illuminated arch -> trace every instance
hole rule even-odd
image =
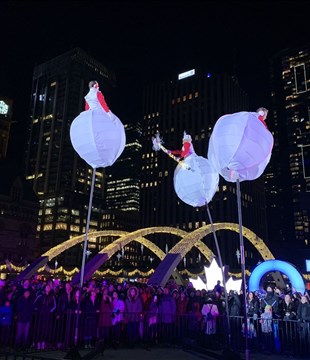
[[[304,280],[301,275],[293,265],[287,262],[279,260],[268,260],[256,266],[251,275],[249,279],[249,291],[255,291],[260,289],[260,283],[263,276],[268,273],[274,271],[278,271],[286,275],[290,279],[292,286],[299,292],[303,294],[305,290]]]
[[[212,233],[211,224],[202,227],[188,234],[171,249],[162,262],[161,262],[152,275],[149,280],[149,284],[164,286],[170,277],[173,271],[182,259],[200,239]],[[242,231],[243,236],[249,240],[258,251],[264,260],[270,259],[274,259],[274,257],[262,239],[257,236],[254,232],[243,226]],[[224,230],[230,230],[239,233],[239,224],[231,223],[217,223],[213,225],[215,231]]]
[[[156,245],[150,241],[143,237],[150,234],[159,233],[167,233],[175,235],[180,237],[184,237],[189,234],[183,230],[171,227],[151,227],[147,228],[140,229],[122,236],[111,243],[104,248],[87,263],[85,267],[85,271],[84,276],[85,280],[89,279],[94,272],[104,263],[108,260],[118,251],[131,242],[134,241],[138,242],[144,245],[151,250],[154,254],[158,256],[160,260],[163,260],[166,254]],[[214,255],[212,251],[201,241],[197,241],[197,245],[205,257],[210,261]],[[80,280],[80,273],[77,273],[72,280],[74,284],[78,283]],[[178,273],[173,268],[171,274],[176,279],[181,279]],[[92,233],[93,236],[96,233]]]
[[[214,255],[210,249],[200,239],[212,232],[211,225],[206,225],[190,233],[188,233],[182,230],[171,227],[153,227],[140,229],[130,233],[125,231],[107,230],[93,232],[89,233],[89,238],[93,237],[106,236],[119,237],[99,252],[99,256],[105,254],[105,261],[112,257],[118,251],[132,241],[137,241],[149,248],[156,255],[162,260],[167,261],[163,256],[163,251],[150,241],[143,237],[147,235],[157,233],[169,233],[180,237],[181,239],[169,252],[167,255],[178,254],[177,265],[185,255],[193,246],[197,247],[210,263]],[[21,278],[30,277],[33,273],[64,251],[82,242],[86,234],[82,234],[66,241],[54,247],[46,252],[25,270],[20,275]],[[262,240],[253,232],[245,227],[243,227],[243,234],[254,246],[265,260],[274,258],[272,254]],[[239,225],[232,223],[220,223],[214,225],[215,231],[222,230],[229,230],[239,232]],[[169,274],[173,273],[169,269]],[[94,271],[99,267],[95,267]]]

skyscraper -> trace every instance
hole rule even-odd
[[[33,185],[34,189],[40,200],[38,235],[42,252],[71,237],[84,233],[86,224],[90,190],[92,169],[77,154],[71,145],[69,133],[71,122],[84,108],[84,96],[88,90],[88,82],[94,79],[98,81],[109,104],[112,89],[115,85],[115,75],[104,66],[81,49],[77,48],[35,67],[34,72],[30,108],[30,115],[29,134],[26,152],[26,177]],[[105,206],[104,195],[105,173],[103,168],[96,169],[96,176],[90,226],[90,231],[102,229],[103,213]],[[61,261],[65,261],[66,265],[79,265],[80,248],[76,247],[70,251],[64,253]],[[98,248],[99,244],[89,242],[89,248]]]
[[[310,48],[309,45],[297,49],[287,49],[275,55],[271,60],[271,84],[272,112],[275,143],[271,165],[266,178],[269,227],[270,238],[278,249],[289,249],[290,252],[285,255],[289,259],[294,246],[294,260],[298,260],[296,250],[301,249],[304,257],[306,249],[310,249],[309,225],[310,207],[310,84]],[[304,266],[304,261],[299,257],[299,264]]]
[[[145,87],[143,102],[143,145],[141,187],[141,215],[142,227],[153,226],[173,226],[188,231],[192,231],[210,222],[205,207],[197,208],[192,207],[182,202],[175,193],[173,185],[173,176],[176,163],[162,152],[157,153],[152,150],[152,138],[158,129],[163,139],[165,147],[169,149],[180,149],[182,145],[182,139],[184,130],[191,135],[196,153],[207,158],[208,141],[217,118],[225,114],[241,111],[254,111],[248,108],[248,99],[235,78],[224,74],[222,75],[211,74],[201,69],[194,69],[178,75],[177,79],[158,82]],[[264,188],[262,178],[255,181],[241,183],[243,219],[243,225],[248,227],[264,240],[267,239]],[[214,222],[231,222],[238,223],[236,188],[234,183],[225,183],[221,178],[218,190],[210,204],[211,211]],[[238,268],[238,260],[236,253],[239,246],[239,238],[237,234],[225,231],[217,234],[225,264],[229,265],[233,268]],[[164,251],[170,249],[179,239],[161,235],[153,238]],[[194,248],[184,261],[184,267],[201,267],[200,254]],[[258,257],[251,245],[246,244],[246,253],[249,264],[258,262]],[[216,253],[213,239],[210,235],[204,242]]]

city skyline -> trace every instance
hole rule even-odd
[[[206,2],[166,2],[156,1],[144,3],[140,1],[122,2],[96,2],[68,1],[61,5],[57,2],[49,1],[42,3],[34,1],[6,1],[3,6],[4,19],[1,25],[5,52],[0,61],[0,94],[14,100],[14,121],[8,154],[15,158],[21,156],[22,150],[20,145],[28,120],[32,73],[35,66],[63,53],[73,47],[78,46],[100,61],[115,72],[117,77],[117,100],[114,105],[122,117],[134,118],[142,115],[142,86],[148,83],[175,76],[180,72],[200,66],[209,67],[211,72],[228,72],[236,75],[242,88],[249,94],[251,108],[264,105],[268,107],[269,100],[269,82],[268,59],[284,48],[302,45],[307,39],[309,31],[306,27],[306,9],[310,6],[305,2],[278,1],[273,3],[265,2],[252,2],[248,4],[236,1]],[[85,12],[90,14],[87,19]]]

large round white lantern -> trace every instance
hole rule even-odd
[[[76,152],[91,166],[95,168],[111,166],[121,154],[125,147],[126,139],[124,127],[119,119],[108,107],[96,81],[91,81],[89,93],[85,97],[86,103],[88,110],[81,112],[73,121],[70,128],[70,136],[72,145]]]
[[[124,127],[120,120],[111,111],[107,113],[99,109],[94,110],[89,110],[82,112],[79,116],[75,118],[71,125],[70,134],[72,145],[75,150],[88,164],[94,168],[111,166],[123,152],[126,141]]]
[[[199,207],[208,204],[212,199],[218,187],[219,178],[218,174],[209,160],[203,157],[192,154],[179,163],[174,172],[174,186],[177,196],[185,203],[194,207]]]
[[[271,133],[259,118],[259,113],[255,112],[239,112],[234,114],[225,115],[218,119],[215,125],[209,141],[208,157],[220,175],[224,177],[227,181],[234,182],[238,179],[240,181],[257,179],[264,171],[270,159],[273,146],[273,137]]]

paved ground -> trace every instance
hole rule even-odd
[[[81,350],[79,352],[81,359],[108,360],[197,360],[201,359],[210,360],[214,360],[218,359],[223,360],[229,360],[233,358],[227,357],[223,358],[221,352],[214,352],[213,356],[209,356],[208,354],[190,350],[184,350],[180,348],[153,348],[149,350],[142,348],[129,349],[127,348],[122,348],[115,350],[109,348],[105,350],[103,355],[99,354],[93,357],[89,351]],[[36,352],[28,353],[26,358],[24,353],[17,357],[11,356],[1,356],[0,360],[27,360],[46,359],[57,360],[64,359],[66,355],[66,352],[56,351],[48,351],[44,352]],[[300,358],[286,357],[279,355],[266,355],[257,353],[249,354],[249,360],[281,360],[285,359],[296,360]],[[241,354],[241,359],[245,360],[244,354]],[[70,359],[78,359],[72,357]]]

